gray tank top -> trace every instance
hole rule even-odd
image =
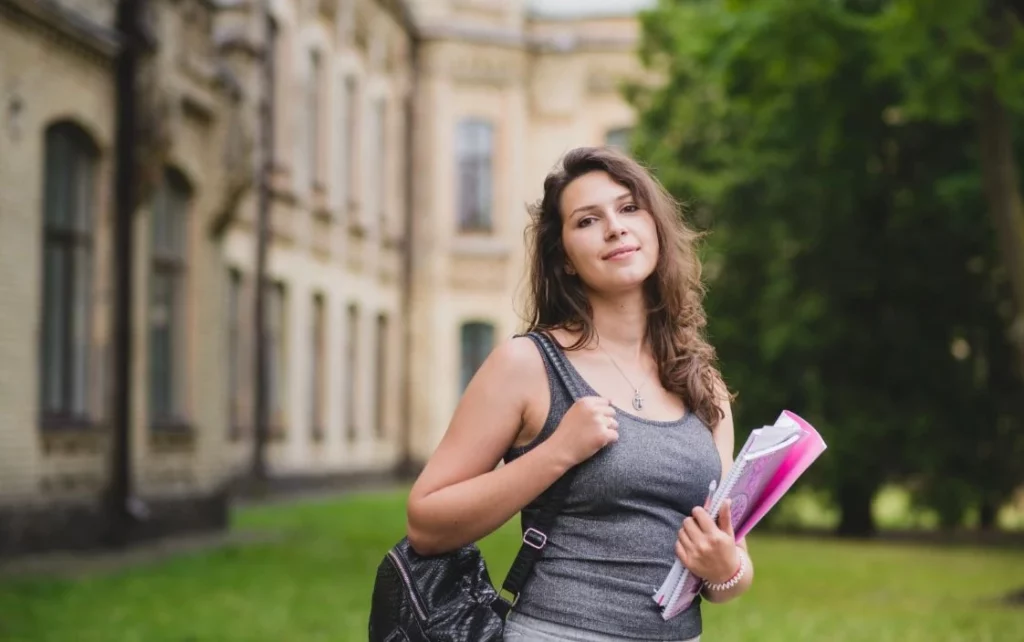
[[[700,599],[676,617],[664,622],[652,597],[674,563],[677,532],[693,507],[704,504],[710,482],[721,477],[721,461],[707,425],[689,411],[676,421],[652,421],[617,409],[620,439],[581,464],[540,559],[536,563],[515,608],[517,612],[564,625],[629,638],[652,640],[681,640],[702,634]],[[574,402],[569,390],[562,384],[546,352],[538,345],[547,373],[551,398],[550,411],[539,436],[528,445],[510,449],[503,458],[508,464],[550,436]],[[537,333],[528,335],[535,342],[547,341],[582,395],[596,395],[553,339]],[[540,503],[538,499],[522,510],[521,519],[524,531],[535,517]]]

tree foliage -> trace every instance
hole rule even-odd
[[[1010,286],[986,207],[973,94],[996,86],[1003,105],[1017,105],[1008,69],[1014,49],[991,50],[973,28],[980,12],[924,0],[693,0],[664,3],[643,17],[643,59],[664,77],[657,87],[630,90],[641,115],[635,136],[636,153],[656,169],[668,188],[688,203],[689,216],[712,231],[707,249],[709,330],[728,382],[739,394],[735,409],[738,429],[769,423],[783,406],[795,409],[820,427],[831,448],[812,474],[840,503],[843,533],[871,532],[870,500],[881,484],[891,480],[912,481],[922,501],[936,504],[948,497],[962,497],[950,513],[980,501],[1001,501],[1023,476],[1008,457],[1021,451],[1019,398],[1024,397],[1008,338]],[[962,470],[976,476],[965,492],[948,481]]]

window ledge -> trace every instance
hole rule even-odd
[[[105,451],[108,446],[111,435],[107,427],[87,418],[61,415],[44,415],[41,420],[41,436],[43,452],[47,455],[75,456],[82,455],[95,455]]]
[[[96,431],[97,426],[96,422],[87,416],[80,415],[44,413],[41,418],[40,423],[42,429],[49,434],[71,433],[78,434],[87,433]]]
[[[511,250],[509,244],[503,239],[493,236],[461,235],[454,238],[451,248],[453,254],[464,256],[492,258],[507,258]]]
[[[184,420],[169,418],[154,420],[150,422],[151,432],[150,439],[154,449],[160,451],[171,451],[190,450],[194,447],[196,438],[194,427]]]
[[[152,419],[150,423],[151,429],[155,432],[182,434],[180,433],[189,433],[193,432],[193,428],[189,422],[183,419],[167,417],[169,418]]]

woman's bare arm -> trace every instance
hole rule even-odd
[[[503,455],[519,434],[529,399],[547,391],[547,378],[541,357],[530,338],[508,340],[493,351],[469,384],[455,412],[445,435],[412,489],[407,510],[407,528],[410,545],[423,555],[440,554],[481,539],[501,526],[550,486],[574,464],[571,457],[550,446],[550,439],[509,464],[495,469]]]

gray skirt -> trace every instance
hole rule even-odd
[[[610,636],[596,632],[570,627],[535,618],[512,611],[506,620],[503,639],[508,642],[644,642],[634,638],[625,638]],[[697,637],[677,642],[699,642],[701,636]]]

